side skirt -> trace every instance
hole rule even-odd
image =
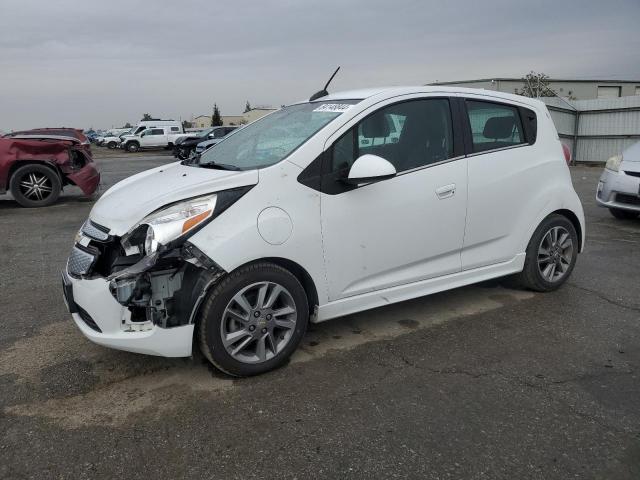
[[[513,259],[506,262],[464,271],[439,277],[362,294],[333,301],[319,307],[317,316],[313,322],[316,323],[362,311],[427,295],[476,283],[520,272],[524,267],[526,253],[517,254]]]

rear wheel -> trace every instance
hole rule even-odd
[[[309,309],[306,294],[298,279],[283,267],[269,263],[261,263],[243,267],[227,276],[209,293],[202,310],[198,331],[200,347],[204,355],[219,369],[234,376],[250,376],[266,372],[283,364],[296,349],[306,330],[309,318]]]
[[[637,212],[626,210],[614,208],[610,208],[609,210],[612,215],[617,219],[630,220],[637,218],[640,214],[639,212]]]
[[[18,168],[11,177],[10,184],[10,190],[16,201],[23,207],[43,207],[53,204],[59,197],[61,190],[61,182],[57,172],[51,168],[44,165],[32,164]]]
[[[538,227],[534,233],[527,248],[524,270],[516,277],[521,285],[532,290],[543,292],[553,291],[560,287],[570,275],[576,263],[579,246],[577,234],[574,226],[565,216],[554,214],[546,218]]]

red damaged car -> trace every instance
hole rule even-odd
[[[9,190],[17,202],[24,207],[42,207],[55,203],[65,185],[77,185],[85,195],[90,196],[97,190],[100,180],[100,173],[93,161],[88,140],[80,130],[64,128],[46,128],[11,133],[0,138],[0,194]]]

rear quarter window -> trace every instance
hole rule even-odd
[[[466,100],[466,107],[472,138],[472,146],[475,153],[515,146],[527,143],[518,107],[510,105],[484,101]]]

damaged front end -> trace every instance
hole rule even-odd
[[[210,287],[226,272],[187,239],[215,218],[248,191],[251,187],[242,187],[168,205],[147,216],[121,237],[111,235],[109,229],[90,220],[86,221],[79,232],[67,264],[67,274],[78,282],[88,284],[92,280],[107,286],[110,294],[124,309],[119,319],[121,332],[145,332],[156,328],[167,329],[193,324],[199,307]],[[79,305],[85,310],[91,311],[91,306]]]
[[[185,243],[182,247],[144,258],[132,265],[107,277],[110,292],[117,301],[131,312],[129,321],[122,319],[125,330],[139,331],[156,326],[163,328],[170,328],[192,323],[197,310],[209,287],[226,272],[191,244]]]

